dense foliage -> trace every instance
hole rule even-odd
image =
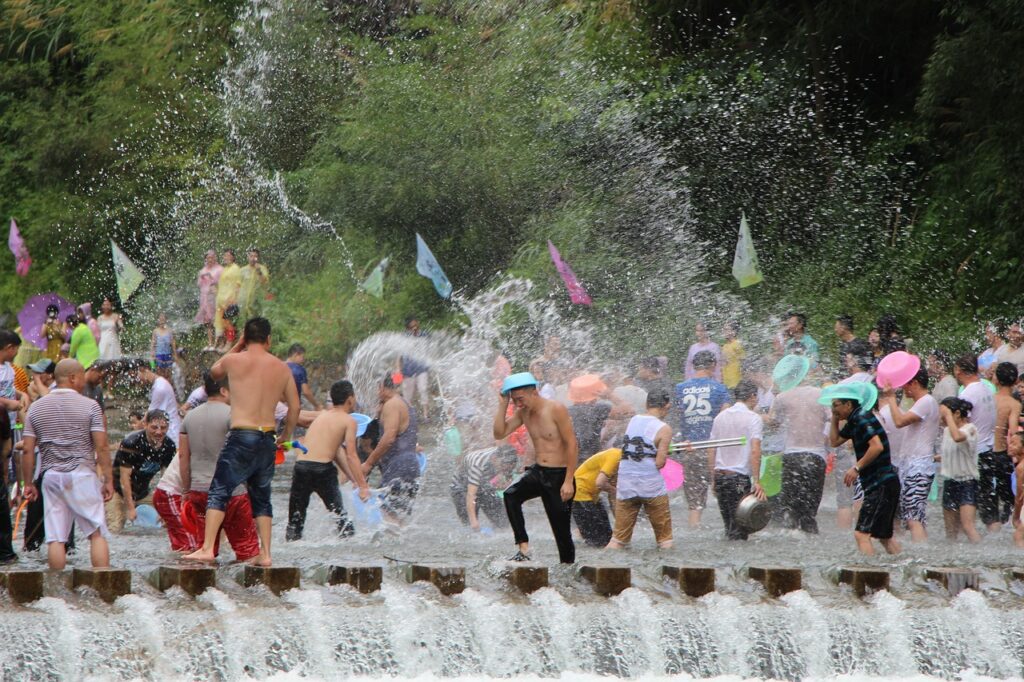
[[[320,356],[337,358],[372,329],[396,326],[413,309],[439,325],[458,317],[414,271],[414,232],[424,235],[462,296],[472,296],[500,271],[528,277],[555,301],[566,299],[547,256],[546,239],[553,240],[593,293],[594,309],[565,311],[605,328],[643,331],[608,338],[617,347],[677,353],[689,322],[705,312],[716,322],[737,316],[754,326],[794,305],[809,311],[815,336],[827,338],[834,314],[851,311],[863,332],[882,312],[892,312],[919,343],[965,344],[983,318],[1019,315],[1024,287],[1018,240],[1024,178],[1024,6],[1014,0],[738,2],[734,0],[549,0],[545,2],[434,0],[200,2],[196,0],[0,0],[0,216],[17,218],[35,261],[28,278],[15,277],[13,258],[0,259],[10,274],[0,287],[0,312],[14,313],[32,292],[55,290],[80,301],[114,291],[107,237],[115,238],[151,277],[130,307],[143,337],[156,307],[187,323],[195,306],[192,282],[204,248],[259,245],[272,271],[274,298],[265,305],[287,340],[302,339]],[[748,214],[765,271],[765,283],[740,292],[729,275],[739,212]],[[357,284],[385,254],[393,258],[382,301],[358,291]]]

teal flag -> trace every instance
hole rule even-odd
[[[360,286],[367,293],[378,298],[382,298],[383,294],[383,281],[384,273],[389,263],[389,258],[385,257],[378,264],[367,278]]]
[[[741,213],[738,241],[732,269],[732,273],[739,283],[740,289],[763,281],[763,276],[760,270],[757,256],[745,214]]]
[[[416,236],[417,246],[417,271],[425,277],[431,279],[439,296],[445,299],[450,298],[452,291],[452,286],[440,265],[421,236],[417,232]]]

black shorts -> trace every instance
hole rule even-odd
[[[855,530],[881,540],[892,538],[895,517],[898,508],[901,488],[898,478],[893,477],[884,481],[870,491],[865,492],[862,506],[858,518]]]
[[[944,480],[942,500],[942,507],[947,510],[953,511],[957,511],[964,506],[972,506],[977,507],[977,502],[979,482],[977,479],[973,479],[962,481],[947,478]]]

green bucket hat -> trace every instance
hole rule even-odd
[[[873,383],[865,382],[849,382],[825,387],[817,401],[822,405],[831,405],[832,400],[838,399],[857,400],[864,411],[870,411],[877,401],[878,389]]]
[[[773,382],[781,393],[792,389],[799,385],[809,371],[811,364],[807,356],[791,354],[783,357],[775,366],[772,374]]]

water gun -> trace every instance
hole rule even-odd
[[[277,447],[275,459],[275,465],[282,465],[285,461],[285,453],[287,450],[296,449],[301,450],[303,454],[308,454],[308,449],[296,440],[284,442]]]

